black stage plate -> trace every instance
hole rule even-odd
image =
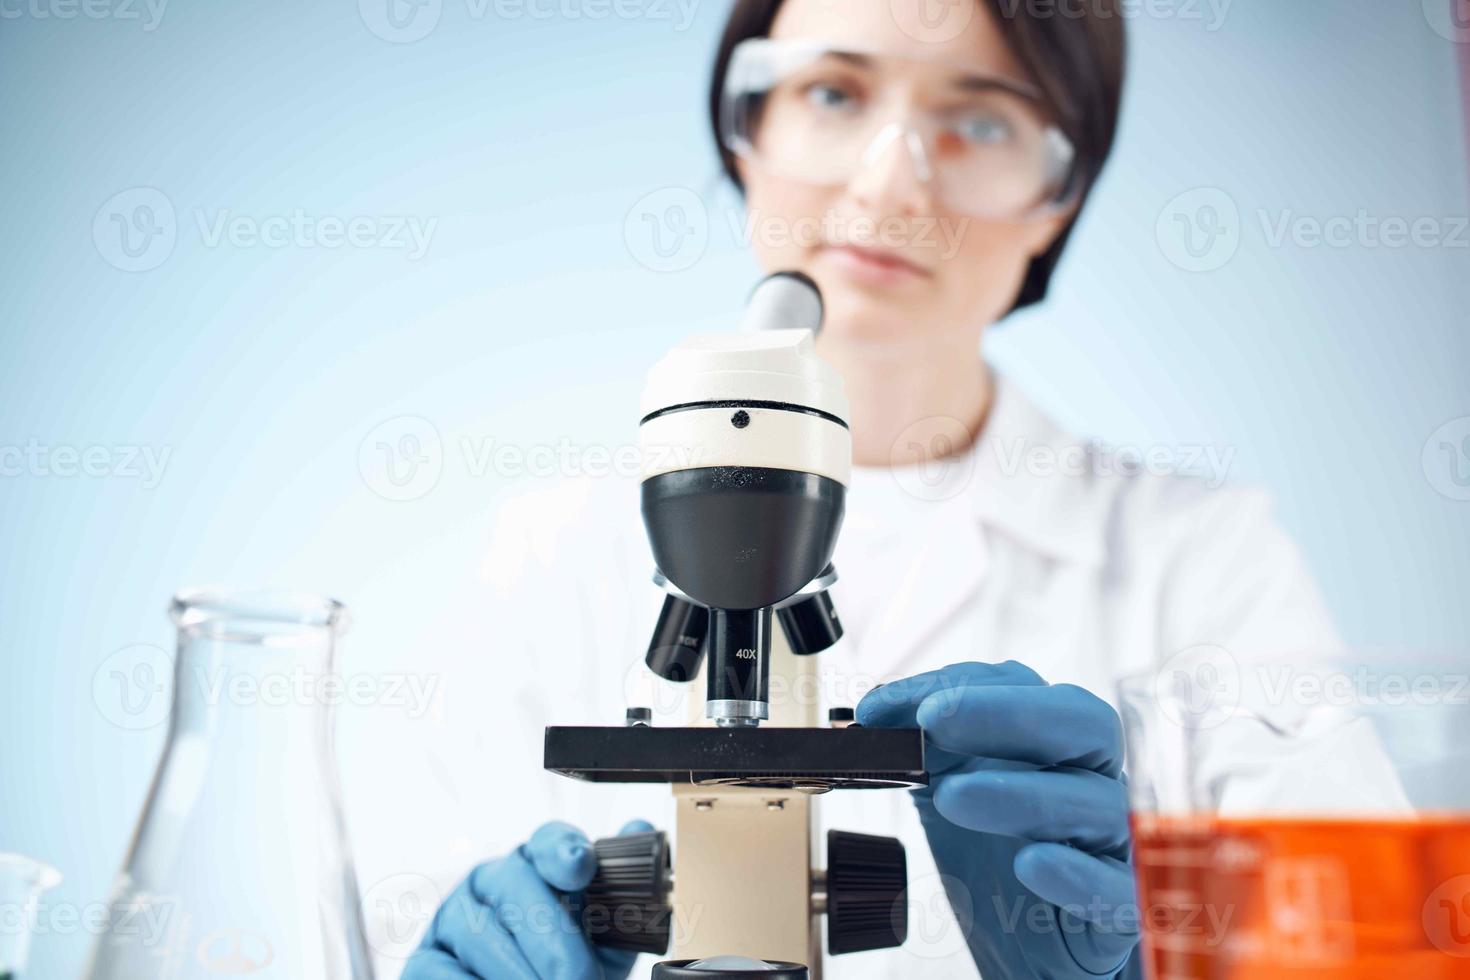
[[[820,791],[830,789],[907,787],[926,784],[922,733],[919,729],[737,728],[609,727],[547,727],[545,737],[544,768],[559,774],[595,782],[729,784]]]

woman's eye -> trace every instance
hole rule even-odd
[[[848,106],[853,100],[849,92],[835,85],[820,83],[816,83],[808,87],[807,92],[808,99],[814,106],[825,109],[839,109]]]
[[[1006,120],[993,117],[970,117],[959,121],[954,126],[956,133],[967,141],[978,144],[995,144],[1007,142],[1013,137],[1014,129]]]

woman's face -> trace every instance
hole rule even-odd
[[[752,246],[766,272],[795,268],[813,277],[823,289],[828,315],[823,336],[854,342],[932,341],[954,331],[975,332],[1000,318],[1013,305],[1032,257],[1045,251],[1069,219],[1065,213],[1003,219],[973,217],[951,210],[918,171],[919,164],[902,139],[893,140],[868,157],[847,183],[825,186],[782,178],[743,158],[737,164],[745,187]],[[860,80],[864,98],[897,120],[944,109],[946,72],[925,66],[959,65],[974,73],[1027,81],[982,0],[960,0],[974,5],[973,11],[944,7],[948,25],[964,14],[964,30],[932,29],[932,0],[785,0],[773,26],[772,39],[811,42],[899,56],[879,59]]]

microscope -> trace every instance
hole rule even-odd
[[[831,830],[825,842],[825,868],[819,867],[815,808],[823,792],[916,786],[926,782],[921,731],[865,729],[852,723],[854,706],[834,706],[824,724],[819,715],[814,657],[841,639],[842,625],[828,591],[837,578],[831,561],[843,517],[852,461],[846,399],[838,373],[813,353],[823,313],[817,285],[800,273],[777,273],[757,286],[739,332],[687,339],[652,369],[643,396],[641,510],[656,566],[652,581],[666,593],[645,663],[661,681],[691,687],[687,725],[653,725],[651,709],[630,707],[621,726],[550,728],[545,733],[545,769],[586,781],[669,783],[676,799],[673,841],[662,831],[597,841],[598,872],[576,911],[594,944],[673,957],[654,966],[654,980],[821,980],[823,956],[898,946],[907,938],[906,863],[902,843],[891,838]],[[773,677],[786,696],[771,698]]]

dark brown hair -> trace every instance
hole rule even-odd
[[[1033,0],[974,0],[987,6],[1011,50],[1042,92],[1063,131],[1073,143],[1077,153],[1076,187],[1079,213],[1111,151],[1116,135],[1125,69],[1125,28],[1116,0],[1098,0],[1068,9],[1065,4],[1048,4],[1038,9]],[[720,142],[720,105],[725,79],[735,47],[746,39],[768,36],[783,0],[735,0],[715,61],[709,97],[710,117],[725,174],[743,191],[732,152]],[[1062,230],[1048,251],[1032,261],[1013,311],[1042,301],[1076,219]]]

